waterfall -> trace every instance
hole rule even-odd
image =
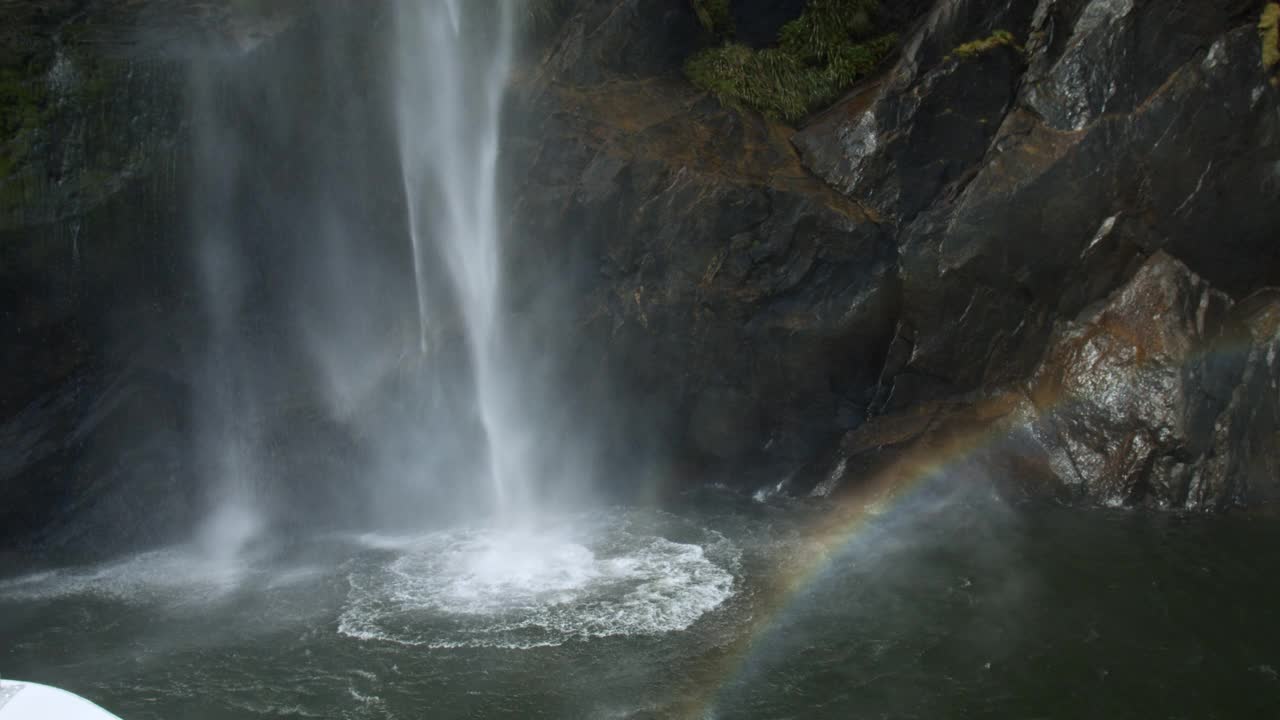
[[[441,257],[450,280],[472,366],[475,406],[484,435],[495,513],[504,518],[527,502],[528,455],[531,449],[529,416],[516,399],[518,378],[504,322],[501,232],[499,228],[498,169],[501,118],[513,51],[515,3],[454,0],[402,0],[396,4],[397,31],[395,100],[398,135],[418,297],[419,347],[426,354],[433,315],[427,299],[425,264],[429,257]]]
[[[533,523],[534,478],[562,477],[566,449],[557,446],[554,471],[539,451],[554,432],[550,352],[521,340],[539,335],[531,320],[554,326],[555,312],[525,310],[519,327],[511,321],[512,299],[505,296],[500,154],[504,106],[513,60],[521,4],[504,0],[393,0],[377,9],[380,21],[366,24],[361,4],[324,4],[300,21],[297,32],[246,55],[219,56],[192,69],[190,117],[195,141],[191,218],[200,320],[192,329],[194,465],[205,522],[195,533],[212,554],[234,556],[291,533],[329,525],[423,526],[481,519],[511,530]]]

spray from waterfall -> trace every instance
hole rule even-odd
[[[585,499],[587,440],[569,428],[583,414],[563,400],[562,358],[555,340],[567,317],[541,288],[553,270],[512,264],[506,236],[501,140],[522,4],[505,0],[393,0],[377,5],[378,21],[362,25],[360,4],[322,4],[302,18],[296,33],[241,56],[219,56],[193,70],[190,117],[195,143],[191,219],[200,321],[192,328],[194,468],[200,489],[198,540],[212,552],[234,557],[325,527],[418,528],[483,521],[505,531],[533,530],[568,498]]]
[[[196,155],[203,174],[195,206],[197,284],[200,289],[207,332],[195,383],[199,412],[195,414],[197,470],[209,495],[210,512],[196,532],[195,542],[203,558],[218,572],[231,570],[240,551],[262,530],[262,519],[255,510],[254,490],[258,482],[257,392],[255,364],[246,349],[242,329],[246,298],[246,273],[233,241],[235,230],[228,220],[233,214],[238,169],[232,160],[238,140],[228,125],[217,121],[216,89],[206,78],[198,76],[192,93],[194,116],[203,120],[197,131]]]

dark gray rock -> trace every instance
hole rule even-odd
[[[684,61],[696,48],[714,41],[714,37],[700,25],[691,3],[666,0],[577,0],[570,16],[558,33],[538,71],[565,83],[592,85],[611,79],[632,79],[657,76],[679,78]]]
[[[984,396],[1021,383],[1039,367],[1056,327],[1128,283],[1152,254],[1166,250],[1203,277],[1223,303],[1280,280],[1272,233],[1280,110],[1260,61],[1253,7],[1225,0],[1192,11],[1172,0],[1072,0],[1019,3],[1000,0],[941,0],[907,34],[895,65],[792,133],[798,164],[777,137],[787,131],[684,90],[678,81],[655,80],[602,60],[603,75],[570,70],[585,57],[569,43],[552,53],[537,84],[526,84],[532,130],[514,145],[527,155],[530,182],[516,193],[534,237],[563,237],[579,260],[572,272],[607,360],[601,364],[660,412],[650,428],[672,437],[673,446],[713,467],[744,463],[777,474],[809,454],[813,461],[794,483],[799,490],[830,474],[830,456],[813,448],[883,412],[895,417],[943,401],[968,408],[972,391]],[[1234,491],[1214,491],[1192,502],[1191,482],[1152,475],[1157,460],[1207,448],[1206,417],[1220,417],[1239,379],[1222,359],[1184,380],[1200,400],[1179,439],[1125,429],[1120,419],[1077,429],[1107,457],[1110,486],[1074,494],[1076,499],[1213,507]],[[1094,413],[1091,417],[1174,412],[1141,404],[1142,389],[1160,377],[1118,373],[1115,382],[1129,383],[1135,408]],[[1000,31],[1012,33],[1015,42],[960,56],[954,49]],[[843,204],[793,178],[808,171],[849,200]],[[1043,467],[1044,490],[1071,500],[1072,491]],[[853,323],[831,324],[831,307],[859,307]],[[1035,448],[1039,441],[1025,428],[1013,445]],[[1029,400],[1017,392],[1019,412],[1035,414]],[[632,3],[617,2],[621,18],[631,17]]]
[[[851,197],[867,200],[897,223],[909,222],[947,187],[963,179],[983,157],[1013,101],[1024,67],[1021,51],[1005,45],[969,58],[954,57],[951,50],[963,43],[987,37],[998,29],[1023,35],[1029,20],[1028,4],[971,0],[939,2],[905,43],[898,61],[885,75],[854,91],[852,97],[823,113],[793,137],[805,165],[831,185]]]
[[[943,401],[924,402],[876,418],[844,436],[831,452],[818,458],[794,484],[795,489],[821,495],[853,491],[867,482],[882,488],[911,481],[934,467],[956,482],[993,482],[1006,492],[1077,504],[1168,509],[1215,510],[1274,502],[1280,495],[1280,475],[1277,471],[1280,422],[1280,291],[1266,290],[1236,304],[1163,251],[1145,262],[1125,285],[1072,321],[1060,323],[1033,378],[1026,384]]]
[[[1240,383],[1251,341],[1237,348],[1227,320],[1232,301],[1169,256],[1159,252],[1125,285],[1100,306],[1056,330],[1029,391],[1042,417],[1038,433],[1050,451],[1054,473],[1081,498],[1104,504],[1127,505],[1150,503],[1165,507],[1219,507],[1240,499],[1230,474],[1219,472],[1212,481],[1205,477],[1219,430],[1215,427]],[[1230,453],[1232,430],[1224,428],[1220,452]],[[1258,407],[1275,404],[1274,392],[1268,402],[1257,396]]]
[[[1244,325],[1248,335],[1237,334],[1217,350],[1230,362],[1236,354],[1243,354],[1244,368],[1238,384],[1232,389],[1226,408],[1215,420],[1212,445],[1208,448],[1201,472],[1192,474],[1186,505],[1200,507],[1231,501],[1241,504],[1275,503],[1280,500],[1280,329],[1280,291],[1264,290],[1241,301],[1233,310],[1233,320]]]
[[[897,295],[892,243],[875,217],[806,174],[786,138],[786,129],[758,117],[719,107],[681,83],[650,80],[592,86],[550,84],[525,107],[527,134],[514,141],[527,166],[516,189],[515,260],[527,277],[552,277],[573,287],[564,291],[576,323],[591,339],[577,353],[632,399],[624,401],[644,419],[629,439],[650,438],[665,450],[735,476],[745,469],[766,478],[802,463],[825,442],[861,422],[892,332]],[[556,266],[530,272],[540,263]]]
[[[904,324],[914,341],[909,359],[885,378],[896,406],[1016,380],[1035,365],[1055,317],[1069,317],[1116,286],[1142,257],[1164,247],[1221,289],[1238,296],[1280,280],[1269,211],[1278,199],[1273,167],[1280,160],[1278,99],[1261,69],[1254,17],[1241,17],[1239,3],[1217,3],[1191,14],[1173,2],[1040,3],[1026,36],[1027,72],[1014,82],[1018,92],[984,151],[947,152],[947,134],[990,127],[972,120],[1000,113],[1005,100],[992,93],[981,111],[944,80],[955,70],[911,61],[955,3],[941,3],[870,103],[853,97],[847,105],[872,108],[828,129],[825,117],[798,136],[808,164],[843,191],[870,198],[904,225],[899,235]],[[1002,87],[1009,87],[1008,66],[987,58]],[[952,123],[936,108],[972,107]]]

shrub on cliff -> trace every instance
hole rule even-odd
[[[757,50],[733,42],[701,51],[686,61],[685,73],[694,85],[713,94],[724,104],[748,106],[773,119],[795,121],[832,102],[855,82],[868,74],[894,49],[897,39],[893,33],[875,37],[875,15],[878,5],[874,0],[810,0],[801,16],[782,26],[776,47]],[[718,0],[695,0],[695,8],[713,3]],[[723,2],[723,10],[727,18],[729,3]]]

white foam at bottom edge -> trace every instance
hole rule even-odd
[[[490,531],[453,531],[425,536],[415,543],[402,543],[394,556],[354,563],[348,578],[351,590],[339,619],[339,632],[350,637],[434,648],[488,647],[518,649],[559,645],[569,640],[624,635],[649,635],[682,630],[733,595],[734,575],[709,557],[702,546],[615,529],[590,539],[532,535],[506,535]]]

